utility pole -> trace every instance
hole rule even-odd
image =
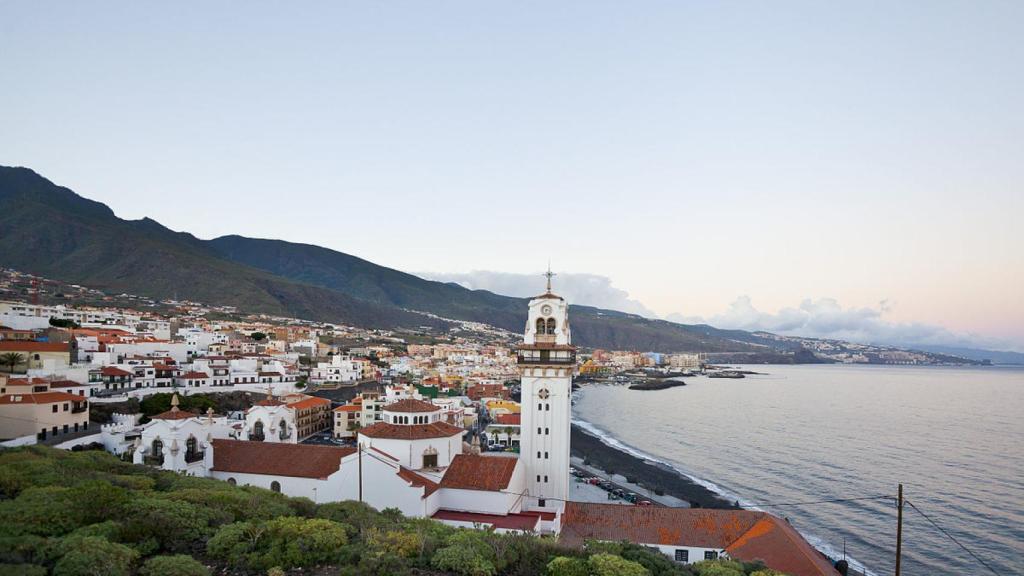
[[[361,444],[358,440],[358,434],[357,436],[358,464],[358,498],[360,503],[364,502],[363,501],[363,489],[362,454],[362,448]]]
[[[902,538],[903,508],[904,504],[903,491],[903,486],[901,482],[898,487],[897,516],[897,531],[896,548],[895,571],[895,576],[900,576],[901,572],[901,560]]]

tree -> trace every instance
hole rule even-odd
[[[578,558],[559,556],[550,561],[547,566],[547,574],[550,576],[589,576],[589,570],[585,560]]]
[[[77,329],[81,326],[76,322],[72,320],[68,319],[62,319],[51,317],[49,320],[49,324],[55,327]]]
[[[250,334],[250,336],[254,341],[259,342],[267,339],[267,333],[257,331]]]
[[[80,538],[67,538],[61,541],[59,545],[62,555],[55,565],[53,571],[54,576],[129,576],[132,564],[138,557],[138,553],[127,546],[110,542],[102,538],[96,537],[84,537]]]
[[[9,367],[8,372],[13,373],[14,369],[25,362],[24,356],[19,353],[11,352],[0,355],[0,365],[4,365]]]

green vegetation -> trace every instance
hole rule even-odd
[[[9,373],[13,373],[14,369],[25,362],[24,356],[19,353],[10,352],[8,353],[0,354],[0,365],[7,366]]]
[[[49,324],[54,327],[78,329],[81,326],[76,322],[69,319],[62,319],[51,317],[49,320]]]
[[[257,342],[263,341],[268,338],[266,333],[257,331],[250,334],[250,338]]]
[[[38,446],[0,451],[0,573],[32,576],[132,576],[208,576],[212,573],[253,574],[285,574],[315,566],[331,566],[331,572],[349,576],[426,573],[465,576],[523,576],[541,574],[560,576],[770,576],[761,565],[726,561],[704,562],[690,566],[678,565],[657,551],[627,543],[589,543],[583,551],[562,547],[552,538],[453,528],[431,520],[406,518],[393,508],[379,511],[352,500],[318,505],[305,498],[292,498],[263,489],[233,486],[216,480],[191,477],[126,463],[102,451],[69,452]]]

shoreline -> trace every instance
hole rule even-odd
[[[735,509],[740,508],[736,503],[729,500],[677,472],[657,463],[629,454],[609,445],[574,423],[571,428],[571,455],[581,458],[589,466],[624,476],[652,491],[662,491],[666,494],[688,502],[694,508],[718,508]]]

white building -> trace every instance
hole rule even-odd
[[[345,355],[336,355],[331,357],[330,362],[319,362],[315,368],[311,372],[309,381],[314,384],[335,384],[352,383],[358,381],[361,377],[363,369],[362,364]]]
[[[518,349],[518,362],[521,374],[521,442],[520,456],[526,467],[526,489],[529,496],[527,509],[551,510],[560,508],[569,495],[571,395],[572,378],[575,368],[575,349],[572,345],[567,301],[551,292],[550,271],[546,292],[530,301],[528,317],[523,343]]]

